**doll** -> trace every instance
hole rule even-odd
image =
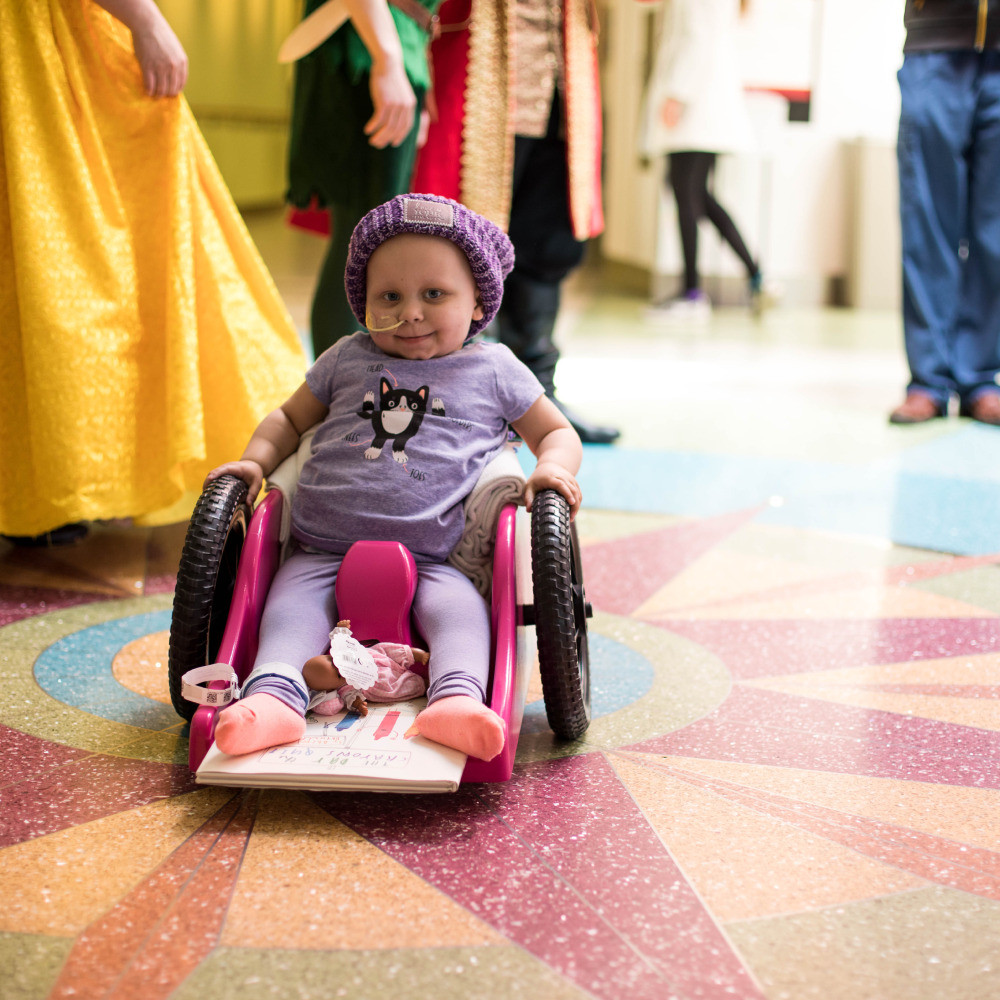
[[[335,663],[331,652],[312,657],[303,667],[303,677],[313,695],[310,704],[310,710],[318,715],[335,715],[344,709],[362,716],[368,713],[367,701],[390,702],[406,700],[421,696],[426,692],[425,679],[410,669],[415,663],[425,667],[430,659],[426,650],[398,643],[378,643],[363,650],[371,656],[377,669],[377,680],[362,689],[349,682]],[[349,620],[340,620],[331,636],[332,643],[336,643],[338,634],[349,636]]]

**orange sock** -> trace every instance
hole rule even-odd
[[[294,741],[300,738],[305,730],[305,719],[277,698],[267,693],[253,694],[228,706],[221,712],[215,728],[215,743],[223,753],[233,755],[244,754]]]
[[[443,698],[428,706],[417,716],[415,725],[422,736],[486,761],[491,760],[503,749],[505,737],[505,728],[502,718],[487,706],[467,695],[456,695]]]

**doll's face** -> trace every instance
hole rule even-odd
[[[477,288],[465,253],[447,238],[405,232],[386,241],[372,253],[367,266],[367,288],[366,303],[372,339],[385,354],[408,359],[426,359],[454,353],[462,347],[473,321],[483,317]]]

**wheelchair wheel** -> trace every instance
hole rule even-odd
[[[251,510],[246,501],[248,485],[234,476],[226,475],[216,480],[205,489],[198,501],[187,530],[178,570],[169,638],[168,671],[170,697],[176,712],[189,721],[198,705],[183,698],[181,679],[186,671],[214,662],[220,646],[235,585],[238,562],[246,536]]]
[[[577,739],[587,730],[591,714],[589,659],[586,618],[588,614],[583,585],[582,564],[575,528],[571,523],[569,506],[563,497],[553,490],[544,490],[533,501],[531,522],[532,575],[534,598],[534,615],[542,686],[547,717],[551,729],[560,738]]]

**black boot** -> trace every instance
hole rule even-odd
[[[57,547],[73,544],[88,535],[88,529],[85,523],[78,522],[61,526],[36,536],[22,536],[0,535],[1,539],[18,548],[34,548]]]
[[[557,407],[569,421],[583,443],[598,444],[613,444],[620,436],[620,430],[609,426],[594,425],[567,408],[562,402],[553,396],[549,396]]]
[[[499,342],[505,344],[539,379],[547,395],[567,418],[584,443],[611,444],[621,435],[616,428],[595,425],[568,410],[555,396],[554,378],[559,352],[552,339],[560,303],[560,286],[558,282],[540,281],[515,268],[505,281],[503,301],[496,318],[496,334]]]

